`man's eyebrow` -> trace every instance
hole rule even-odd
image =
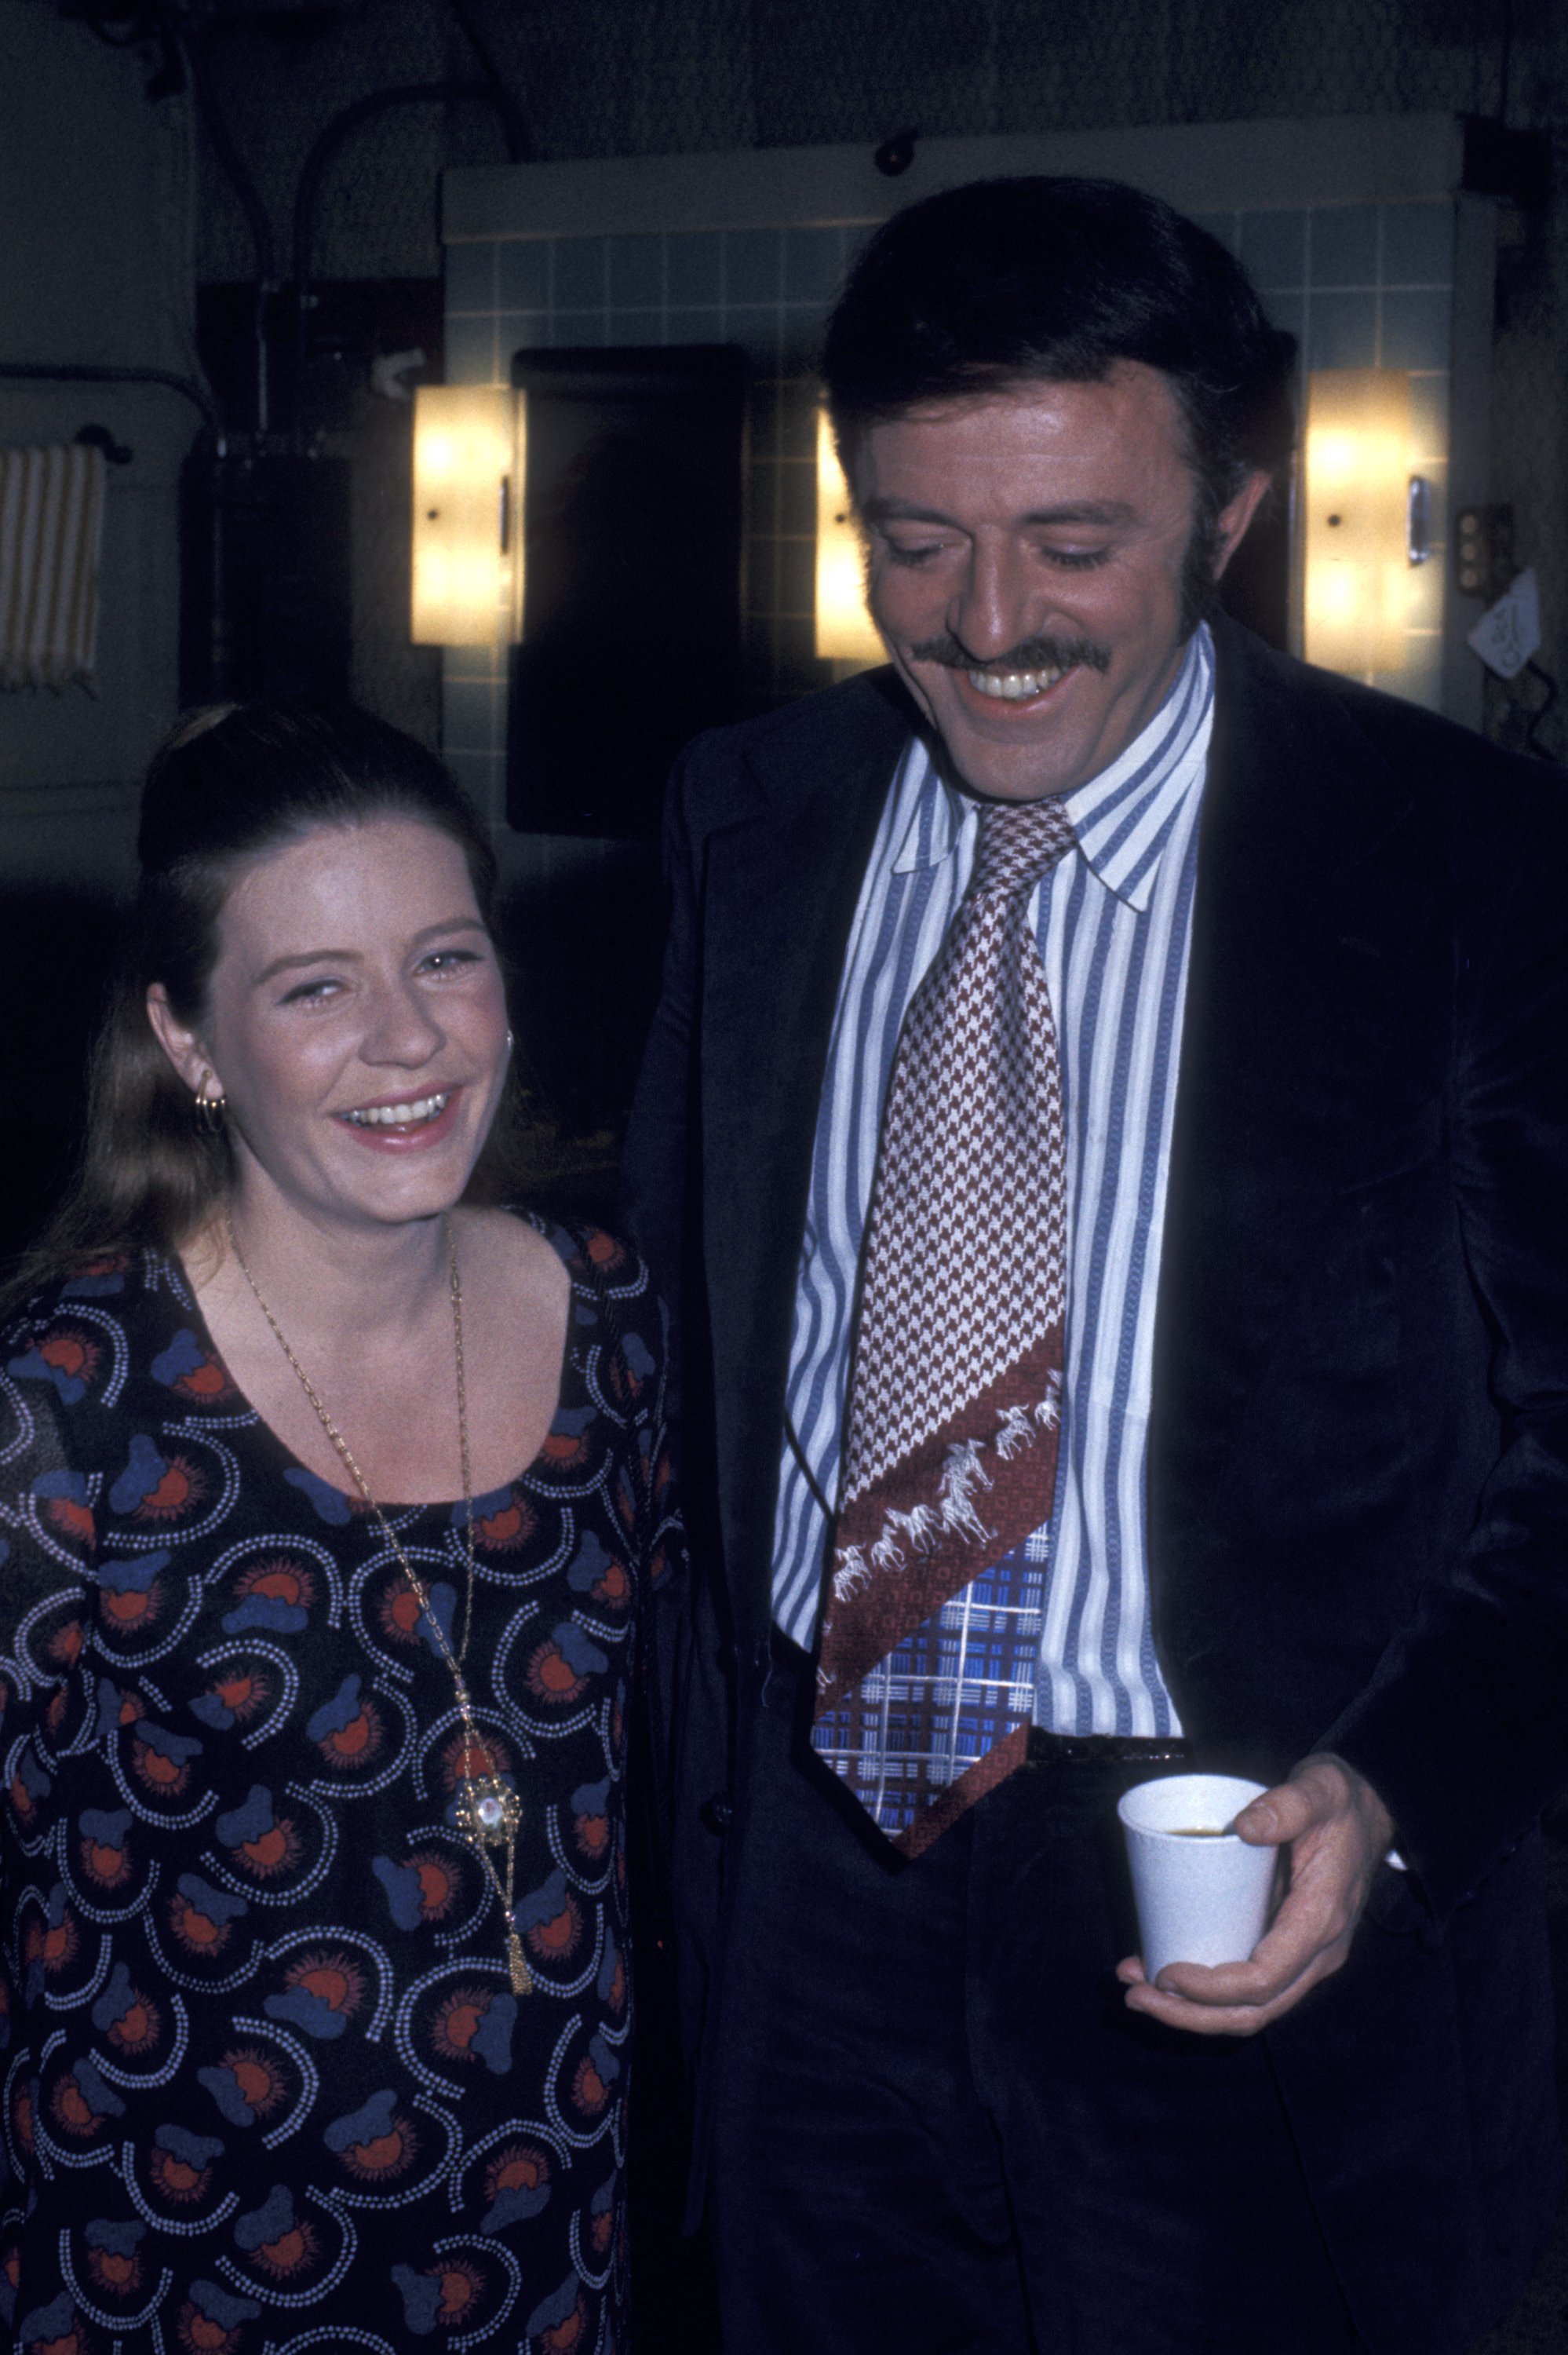
[[[1033,528],[1065,524],[1083,524],[1114,527],[1133,519],[1137,511],[1129,503],[1121,501],[1067,501],[1047,507],[1027,511],[1015,519],[1017,526]],[[916,503],[895,498],[873,496],[863,503],[862,514],[871,523],[905,521],[925,523],[958,529],[965,528],[959,518]]]
[[[1019,519],[1024,525],[1036,527],[1046,525],[1083,523],[1112,527],[1134,520],[1137,511],[1130,503],[1120,501],[1065,502],[1052,507],[1028,512]]]
[[[283,973],[327,961],[354,964],[361,961],[360,952],[352,949],[329,945],[305,952],[280,956],[268,964],[255,977],[255,986],[260,986]],[[433,938],[466,932],[486,932],[482,918],[475,916],[461,916],[440,921],[424,928],[411,938],[410,946],[418,946]]]
[[[867,521],[906,520],[926,522],[944,526],[953,526],[956,520],[937,510],[922,506],[915,503],[886,497],[872,496],[862,503],[861,513]]]

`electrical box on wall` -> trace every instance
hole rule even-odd
[[[345,696],[348,690],[352,646],[350,462],[274,452],[218,455],[201,446],[187,462],[183,486],[181,700],[186,705],[272,695]]]
[[[523,634],[512,666],[507,817],[520,830],[630,839],[653,836],[671,762],[695,732],[736,718],[741,709],[741,521],[746,357],[730,346],[519,352],[512,372],[527,413]]]

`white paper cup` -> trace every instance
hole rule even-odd
[[[1278,1849],[1250,1845],[1227,1829],[1236,1815],[1266,1787],[1249,1780],[1220,1775],[1185,1774],[1148,1781],[1127,1792],[1118,1806],[1127,1844],[1140,1933],[1142,1965],[1150,1983],[1168,1964],[1188,1962],[1212,1966],[1248,1959],[1266,1927]]]

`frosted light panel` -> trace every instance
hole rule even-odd
[[[416,388],[413,475],[413,529],[411,637],[414,644],[452,646],[493,645],[515,641],[520,634],[523,579],[520,489],[524,478],[524,406],[509,389],[439,386]]]
[[[865,607],[862,543],[853,516],[847,485],[838,459],[826,410],[818,415],[817,451],[817,534],[815,585],[815,653],[819,658],[878,665],[885,659],[885,650]]]
[[[1305,544],[1304,649],[1307,661],[1349,677],[1404,667],[1410,593],[1406,509],[1412,463],[1410,381],[1404,372],[1384,368],[1317,371],[1309,376],[1304,473]]]

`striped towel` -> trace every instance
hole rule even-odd
[[[105,477],[105,454],[95,448],[69,444],[0,449],[0,685],[6,688],[41,686],[58,689],[75,680],[93,686],[97,655],[100,567]]]

